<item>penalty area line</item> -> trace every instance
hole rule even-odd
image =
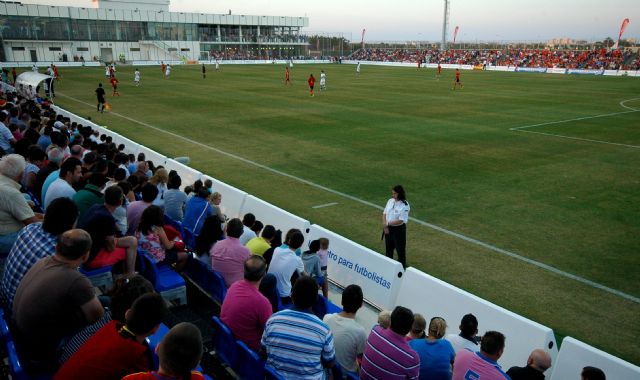
[[[457,238],[473,244],[524,262],[553,273],[620,297],[633,302],[640,304],[640,298],[606,286],[537,261],[464,235],[424,221],[413,217],[408,218],[418,224]],[[124,119],[148,128],[188,142],[223,155],[296,181],[310,186],[382,211],[383,207],[373,203],[293,175],[220,149],[205,144],[132,118],[115,112],[108,112],[110,114]],[[83,101],[70,96],[59,93],[59,95],[85,105],[93,109],[95,105]]]

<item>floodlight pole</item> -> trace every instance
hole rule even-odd
[[[441,51],[445,51],[447,47],[447,35],[449,23],[449,5],[450,1],[448,0],[444,0],[444,13],[443,22],[442,37],[440,49]]]

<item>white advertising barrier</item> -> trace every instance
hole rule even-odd
[[[157,60],[159,61],[132,61],[132,66],[151,66],[155,65],[160,66],[162,63],[172,65],[172,66],[179,65],[183,64],[183,62],[179,60],[163,61]]]
[[[605,374],[607,379],[616,380],[621,380],[640,379],[640,367],[634,365],[630,363],[597,349],[571,337],[565,337],[562,342],[562,346],[558,355],[557,360],[553,362],[551,380],[579,379],[582,369],[586,366],[590,366],[600,368]]]
[[[90,66],[94,67],[103,65],[100,62],[88,61],[83,65],[82,62],[67,62],[55,61],[55,65],[58,67],[75,67]],[[32,62],[27,62],[21,61],[19,62],[15,61],[10,62],[1,62],[0,66],[5,67],[26,67],[31,68],[34,63]],[[36,66],[41,70],[47,68],[51,65],[51,61],[45,61],[43,62],[35,62]]]
[[[394,307],[396,298],[401,287],[403,269],[400,263],[324,228],[318,225],[313,224],[307,240],[311,241],[324,237],[329,239],[330,243],[328,262],[328,277],[337,284],[343,287],[353,284],[359,285],[362,289],[367,302],[380,309],[386,309],[390,310]]]
[[[608,76],[620,76],[620,70],[604,70],[603,75]]]
[[[547,72],[547,68],[543,68],[527,67],[517,67],[515,71],[518,72],[526,72],[541,73],[545,73]]]
[[[566,74],[594,75],[602,75],[604,71],[605,70],[599,69],[568,69]]]
[[[446,320],[449,327],[447,333],[457,333],[459,322],[465,314],[472,313],[477,317],[479,334],[492,330],[502,332],[506,337],[506,346],[504,353],[499,362],[505,371],[512,366],[523,366],[532,350],[538,348],[545,349],[551,356],[554,363],[558,352],[553,331],[547,327],[516,314],[447,283],[413,268],[408,268],[405,272],[397,299],[396,305],[407,307],[416,312],[423,314],[427,320],[435,316],[441,316]]]
[[[247,194],[246,192],[225,183],[207,175],[202,175],[201,180],[203,181],[209,178],[213,183],[212,187],[214,192],[218,192],[222,195],[221,208],[223,213],[229,218],[233,218],[240,217],[241,213]]]
[[[184,189],[185,186],[192,185],[194,182],[202,177],[202,173],[179,162],[173,159],[168,159],[165,163],[165,167],[168,171],[175,170],[181,178],[182,184],[181,188]]]
[[[514,66],[494,66],[488,65],[486,68],[487,71],[493,71],[510,72],[514,72],[516,71],[516,67]]]
[[[255,215],[256,219],[261,221],[265,225],[273,225],[276,229],[280,229],[284,236],[289,229],[295,228],[300,230],[306,238],[307,234],[308,236],[310,225],[309,221],[299,217],[289,212],[251,195],[247,195],[240,211],[240,216],[250,212]]]
[[[151,149],[142,145],[139,145],[138,150],[138,154],[140,153],[144,153],[145,155],[145,160],[148,161],[152,161],[156,167],[160,165],[164,166],[167,159],[167,157],[163,155],[158,153]]]
[[[547,73],[556,74],[566,74],[567,70],[566,68],[561,68],[555,67],[553,68],[549,68],[547,69]]]

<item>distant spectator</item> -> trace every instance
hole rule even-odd
[[[228,288],[233,283],[242,279],[244,272],[244,261],[251,256],[251,252],[239,242],[239,238],[242,233],[242,222],[236,218],[229,221],[226,228],[226,239],[218,242],[214,245],[210,252],[211,262],[211,268],[222,275]]]
[[[475,353],[478,349],[478,342],[476,339],[476,335],[478,331],[478,319],[472,314],[466,314],[462,319],[459,326],[460,330],[460,334],[450,334],[446,336],[446,339],[451,342],[456,353],[462,349],[467,349]]]
[[[282,244],[282,231],[280,230],[276,230],[274,237],[271,239],[270,244],[270,248],[266,250],[262,256],[264,257],[268,264],[269,266],[270,264],[275,250],[281,248]]]
[[[35,194],[35,190],[36,182],[37,175],[41,168],[44,167],[46,160],[46,155],[37,145],[33,145],[29,147],[28,152],[27,161],[24,173],[21,181],[21,185],[27,190]]]
[[[420,358],[420,378],[438,380],[450,380],[452,375],[452,366],[456,354],[451,343],[443,338],[445,334],[447,325],[444,319],[439,317],[435,317],[431,319],[428,330],[428,336],[425,338],[419,338],[411,340],[409,344],[418,354]]]
[[[211,264],[210,251],[217,242],[225,239],[224,231],[218,219],[214,214],[206,218],[200,232],[195,239],[195,248],[194,248],[199,260],[203,262],[207,267],[211,268]]]
[[[370,333],[365,346],[360,374],[360,379],[366,380],[370,379],[397,378],[417,379],[420,371],[420,359],[418,355],[409,345],[404,338],[411,328],[414,318],[411,310],[398,305],[391,314],[390,328],[385,329],[380,326],[375,326]]]
[[[363,306],[363,293],[361,288],[357,285],[352,284],[346,287],[342,294],[342,305],[343,309],[340,313],[334,314],[326,314],[323,319],[325,323],[329,326],[333,334],[337,360],[344,370],[352,373],[357,374],[358,370],[358,360],[362,358],[365,343],[367,339],[367,334],[364,328],[355,320],[357,311]]]
[[[183,227],[189,228],[191,230],[197,235],[199,234],[205,219],[209,216],[213,215],[213,209],[208,200],[209,194],[207,190],[203,188],[201,188],[196,195],[190,198],[187,202],[183,222]]]
[[[16,154],[10,154],[0,158],[0,257],[6,257],[18,236],[19,231],[25,226],[42,220],[42,215],[34,213],[20,191],[20,182],[26,165],[23,157]]]
[[[382,310],[378,315],[378,325],[380,325],[383,329],[387,329],[390,327],[391,321],[391,311],[387,310]]]
[[[260,340],[267,321],[272,314],[272,308],[268,299],[260,293],[259,288],[260,284],[266,273],[267,267],[265,260],[262,257],[253,255],[244,261],[244,279],[236,282],[228,289],[227,294],[222,305],[220,316],[222,321],[230,328],[236,338],[242,341],[253,350],[258,351],[260,348]]]
[[[310,242],[308,250],[302,253],[300,257],[304,265],[304,271],[310,276],[315,279],[319,286],[322,287],[325,281],[321,268],[320,259],[317,254],[320,247],[320,244],[318,240],[314,240]],[[326,297],[328,294],[322,294]]]
[[[153,202],[154,205],[159,206],[164,206],[164,195],[167,189],[167,183],[169,179],[168,172],[165,168],[161,168],[156,170],[152,177],[149,179],[149,183],[155,185],[158,189],[158,194]]]
[[[88,258],[91,243],[91,239],[88,233],[78,228],[62,233],[55,255],[41,259],[26,273],[16,292],[13,305],[13,315],[16,325],[15,337],[18,348],[21,352],[23,365],[29,370],[38,371],[49,371],[57,367],[56,350],[63,338],[68,336],[84,326],[93,323],[102,317],[104,310],[96,296],[91,282],[76,269]]]
[[[164,194],[164,206],[165,214],[174,220],[179,222],[183,222],[184,210],[186,205],[187,197],[186,193],[180,190],[181,182],[181,178],[177,175],[169,176],[167,186],[167,190]]]
[[[581,380],[606,380],[606,378],[605,373],[600,369],[595,367],[589,366],[585,366],[587,367],[584,367],[581,373]]]
[[[479,352],[472,352],[468,350],[461,350],[457,352],[453,367],[453,380],[464,380],[468,379],[467,374],[471,371],[477,374],[477,378],[487,379],[492,380],[509,379],[509,377],[501,368],[497,362],[504,352],[505,342],[505,337],[502,333],[494,331],[487,331],[482,338]]]
[[[144,210],[151,205],[156,198],[158,193],[158,189],[154,184],[146,183],[142,188],[142,200],[131,202],[127,208],[127,220],[128,224],[127,235],[133,235],[137,229],[140,219]]]
[[[295,273],[299,275],[304,274],[304,265],[300,257],[296,256],[295,251],[303,245],[304,237],[301,232],[297,231],[292,234],[287,248],[277,248],[274,252],[269,268],[268,272],[274,275],[277,280],[277,284],[283,304],[287,304],[291,302],[290,296],[292,287],[291,278]]]
[[[332,368],[335,362],[335,352],[332,332],[328,326],[312,313],[311,308],[317,299],[317,285],[314,279],[307,276],[302,276],[296,282],[292,290],[293,309],[286,309],[274,314],[267,322],[261,342],[263,351],[266,356],[266,366],[273,368],[276,372],[286,379],[324,379],[324,368]]]
[[[320,248],[318,251],[318,257],[320,258],[321,270],[323,271],[323,275],[326,281],[328,279],[327,270],[328,265],[329,247],[329,238],[322,237],[318,239],[320,244]],[[324,294],[328,294],[328,281],[325,282],[322,288]]]
[[[507,372],[511,379],[512,380],[544,380],[545,378],[544,372],[552,366],[551,356],[547,352],[541,349],[534,349],[529,356],[525,367],[519,367],[515,366],[510,368]]]
[[[74,379],[89,379],[104,380],[119,379],[128,374],[140,371],[148,371],[154,368],[146,338],[156,332],[168,311],[164,300],[158,293],[148,293],[139,297],[125,314],[126,322],[123,324],[113,320],[94,334],[60,369],[54,377],[55,380]]]
[[[117,264],[121,262],[124,263],[124,273],[133,274],[137,255],[137,242],[136,238],[132,236],[118,237],[117,225],[113,213],[122,205],[122,191],[117,187],[110,187],[105,193],[104,204],[92,206],[78,222],[78,227],[88,231],[93,240],[90,255],[84,265],[88,268],[95,269]]]
[[[57,179],[53,181],[46,191],[44,202],[44,208],[46,209],[51,202],[55,199],[61,197],[71,198],[75,195],[76,191],[73,187],[82,177],[81,168],[82,162],[76,158],[70,157],[62,163]]]
[[[183,268],[188,258],[187,254],[184,250],[184,243],[181,241],[177,241],[169,239],[164,228],[164,212],[160,206],[152,205],[144,210],[135,236],[138,241],[138,248],[148,252],[156,263],[175,264],[178,270]]]
[[[250,250],[252,254],[256,255],[263,256],[264,252],[270,248],[270,243],[275,235],[276,231],[275,227],[271,225],[268,225],[263,228],[261,237],[256,237],[247,242],[245,246]]]
[[[211,203],[213,207],[213,213],[217,216],[220,221],[220,223],[225,223],[227,219],[226,215],[224,213],[221,205],[222,199],[222,195],[218,192],[214,192],[211,196]]]
[[[149,178],[148,174],[149,170],[149,166],[147,162],[145,161],[141,161],[137,163],[135,171],[131,172],[130,176],[133,176],[137,178],[139,183],[143,184],[147,182]]]
[[[158,371],[132,374],[124,377],[123,380],[157,380],[161,379],[204,380],[204,376],[199,372],[194,370],[200,361],[203,353],[201,331],[194,325],[187,322],[181,322],[172,328],[158,345],[157,350],[159,358],[159,367]]]
[[[263,228],[264,228],[264,224],[261,221],[257,220],[256,220],[251,228],[251,229],[256,235],[256,237],[260,236],[260,234]]]
[[[81,220],[90,207],[96,204],[102,204],[104,201],[104,195],[102,192],[106,181],[106,177],[100,173],[93,173],[89,179],[87,184],[74,195],[72,199],[78,208],[79,214],[79,218]]]
[[[52,126],[45,126],[45,127],[42,134],[39,138],[37,142],[37,145],[39,145],[43,151],[47,152],[47,149],[51,143],[51,138],[50,136],[53,131],[53,130]]]
[[[426,321],[423,315],[419,313],[414,313],[414,321],[411,329],[409,333],[405,339],[409,341],[415,339],[422,339],[427,337],[425,332],[426,328]]]
[[[60,198],[53,201],[45,215],[42,223],[33,223],[21,229],[7,259],[0,290],[4,304],[9,311],[12,307],[13,298],[22,278],[39,259],[54,255],[60,234],[70,230],[75,225],[78,214],[77,207],[69,198]]]
[[[45,182],[51,173],[58,171],[62,162],[64,155],[61,149],[57,148],[49,149],[46,154],[48,159],[47,165],[39,170],[36,176],[36,180],[34,190],[34,194],[41,203],[44,197],[43,188]],[[56,175],[53,180],[58,177]]]
[[[256,237],[256,233],[251,229],[253,226],[256,220],[255,216],[251,212],[244,215],[242,220],[243,228],[243,232],[239,239],[241,244],[244,245],[250,240]]]
[[[145,294],[155,292],[153,285],[146,279],[139,274],[122,276],[115,280],[111,289],[109,289],[105,295],[109,297],[109,305],[102,318],[93,324],[87,326],[72,337],[68,339],[60,351],[59,363],[63,364],[89,339],[99,330],[110,322],[115,321],[118,323],[124,324],[126,320],[125,315],[139,297]]]

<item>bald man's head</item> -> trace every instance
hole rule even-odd
[[[57,254],[68,260],[76,260],[89,252],[92,242],[91,236],[85,231],[81,229],[72,229],[63,233],[60,237],[57,246]]]
[[[545,372],[549,368],[551,367],[551,358],[549,354],[545,351],[541,349],[536,349],[531,352],[528,361],[528,365],[533,368],[541,372]]]

